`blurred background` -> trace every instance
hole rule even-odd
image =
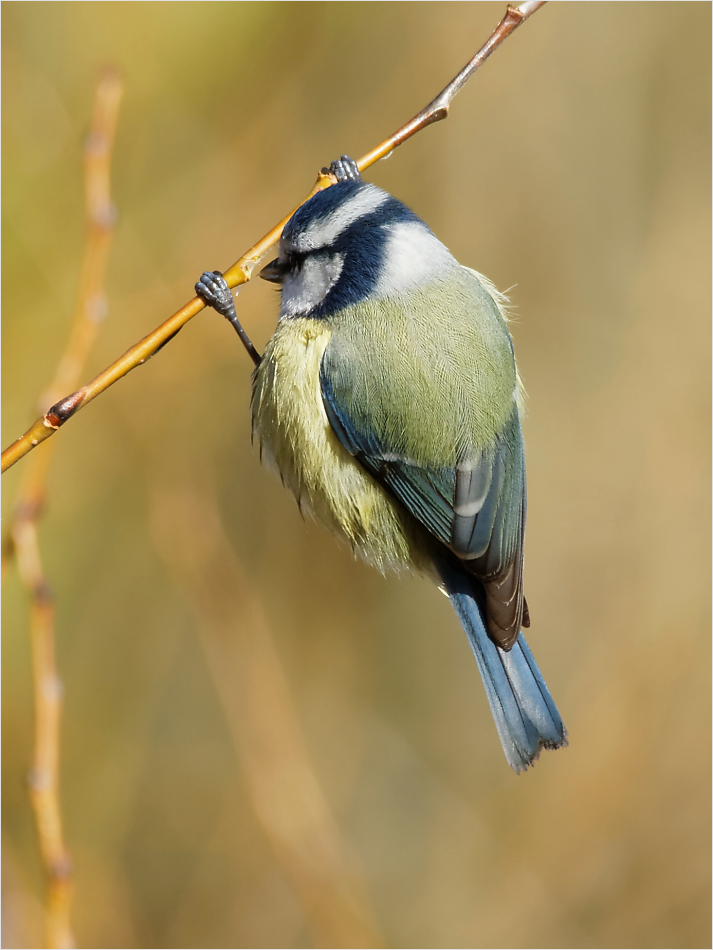
[[[57,602],[57,661],[65,692],[61,747],[64,826],[75,869],[74,926],[79,947],[300,947],[330,945],[310,894],[309,841],[288,858],[279,841],[302,833],[289,762],[313,771],[305,808],[315,801],[337,851],[332,877],[351,881],[374,941],[393,947],[702,947],[710,945],[710,4],[550,3],[517,31],[458,96],[447,121],[425,130],[366,175],[411,206],[458,257],[512,294],[515,346],[529,399],[525,429],[529,485],[526,590],[533,620],[529,640],[569,729],[571,744],[518,777],[507,768],[467,641],[445,599],[422,578],[381,578],[309,523],[251,450],[249,408],[251,363],[224,319],[202,313],[152,361],[113,387],[58,435],[40,541]],[[69,332],[84,241],[82,151],[99,67],[116,64],[125,82],[113,160],[112,191],[120,215],[107,280],[109,311],[83,376],[86,381],[185,303],[203,269],[225,269],[309,192],[318,169],[344,152],[359,158],[431,100],[484,41],[504,13],[504,3],[37,3],[3,4],[3,446],[28,428]],[[13,567],[5,580],[2,703],[4,947],[42,946],[44,883],[25,780],[32,758],[32,695],[26,595]],[[237,312],[260,350],[275,326],[279,300],[271,286],[257,280],[241,291]],[[3,514],[8,518],[24,462],[3,478]],[[346,911],[341,922],[343,946],[364,946]],[[265,787],[259,763],[266,747],[274,768]],[[274,714],[275,735],[255,739]]]

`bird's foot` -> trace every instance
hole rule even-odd
[[[348,156],[342,154],[341,158],[332,162],[328,169],[322,170],[335,176],[338,182],[353,181],[361,181],[361,175],[356,162]]]
[[[227,319],[234,328],[255,365],[259,364],[261,357],[248,337],[238,319],[235,307],[233,295],[225,279],[219,271],[204,272],[195,286],[196,295],[208,306],[213,308]]]
[[[218,270],[211,272],[204,272],[195,286],[196,294],[203,300],[205,304],[212,307],[225,317],[232,323],[236,320],[236,315],[233,295],[224,278]]]

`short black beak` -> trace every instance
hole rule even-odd
[[[271,282],[282,283],[284,270],[277,259],[275,259],[260,270],[259,275],[261,278]]]

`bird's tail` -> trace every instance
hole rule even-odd
[[[510,766],[517,772],[525,769],[537,759],[542,748],[555,749],[567,745],[567,731],[522,633],[510,651],[506,652],[494,644],[487,634],[478,604],[473,593],[473,579],[450,563],[442,562],[438,567],[444,587],[467,634],[476,659],[505,755]]]

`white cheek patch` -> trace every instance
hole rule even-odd
[[[375,288],[375,294],[380,297],[411,291],[426,282],[446,267],[457,263],[446,247],[420,222],[412,221],[389,226],[385,228],[390,235],[385,247],[379,279]]]
[[[309,224],[305,231],[295,236],[292,245],[296,251],[302,252],[319,249],[331,245],[350,225],[379,208],[389,199],[389,195],[375,186],[368,185],[360,189],[326,216]]]
[[[286,274],[282,282],[281,318],[285,317],[289,318],[308,313],[320,305],[339,278],[344,264],[343,255],[335,254],[328,257],[307,257],[300,271],[296,275]]]

